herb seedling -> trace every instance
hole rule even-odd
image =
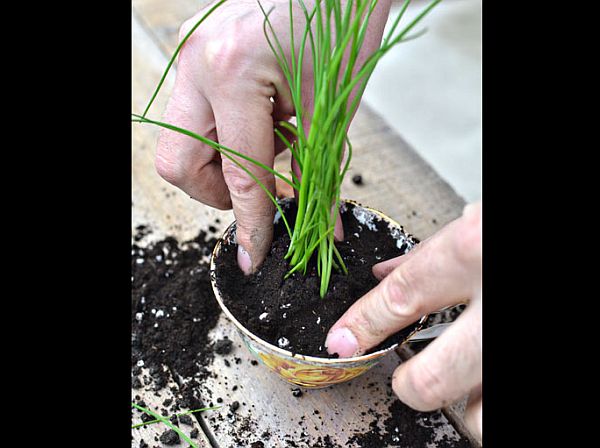
[[[184,412],[179,414],[175,414],[174,416],[178,417],[195,413],[202,412],[212,410],[216,410],[221,408],[221,406],[213,406],[215,407],[210,407],[192,410]],[[130,426],[133,429],[164,421],[159,419],[155,419]],[[170,421],[172,417],[163,417]],[[147,413],[151,416],[152,414]]]
[[[198,448],[198,446],[191,441],[191,439],[176,426],[171,423],[168,418],[162,416],[149,409],[143,407],[136,404],[137,403],[131,402],[132,406],[145,413],[154,417],[155,417],[156,421],[159,421],[163,423],[171,429],[175,431],[179,436],[193,448]]]
[[[143,115],[133,114],[133,121],[157,125],[196,138],[214,149],[246,172],[264,191],[280,212],[291,241],[286,257],[291,265],[288,276],[298,271],[305,275],[312,259],[316,259],[317,271],[320,278],[320,296],[324,297],[328,289],[333,267],[347,274],[346,267],[335,245],[334,230],[339,208],[341,184],[348,170],[352,155],[352,148],[347,133],[349,125],[372,73],[380,59],[397,44],[416,38],[423,33],[407,34],[442,0],[434,0],[404,28],[397,32],[398,26],[411,0],[405,1],[380,46],[358,67],[357,60],[367,32],[369,21],[379,0],[347,0],[343,6],[341,0],[317,0],[310,11],[302,0],[298,0],[306,24],[298,42],[294,34],[293,2],[289,0],[290,39],[289,46],[291,54],[288,58],[269,18],[269,14],[258,1],[259,6],[264,15],[264,35],[286,79],[295,109],[296,127],[288,122],[278,122],[280,127],[291,132],[294,138],[291,142],[275,127],[274,132],[290,150],[300,169],[301,176],[290,179],[269,167],[207,138],[170,124],[148,119],[146,115],[179,51],[196,28],[217,8],[227,0],[221,0],[208,11],[181,41],[169,63]],[[283,211],[273,195],[239,159],[252,163],[278,177],[298,191],[298,208],[294,229],[291,229]],[[304,110],[303,106],[306,102],[301,88],[307,50],[311,53],[313,69],[313,110]],[[346,146],[348,150],[346,161],[342,164]],[[309,125],[306,130],[303,124],[306,117]]]

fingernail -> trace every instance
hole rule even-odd
[[[328,353],[332,354],[337,353],[340,357],[345,358],[352,357],[357,353],[359,346],[356,338],[348,328],[342,327],[343,328],[338,328],[330,332],[327,337],[325,343]]]
[[[340,217],[339,214],[335,223],[334,232],[334,239],[337,241],[343,241],[344,239],[344,233],[343,224]]]
[[[377,280],[381,281],[386,275],[386,270],[384,265],[381,264],[385,262],[381,262],[374,265],[373,264],[372,271],[373,275],[375,276]]]
[[[252,271],[252,264],[250,256],[248,252],[240,245],[238,245],[237,261],[240,268],[246,275],[250,274]]]
[[[395,265],[394,259],[386,260],[373,265],[372,270],[373,275],[380,281],[382,280],[394,269]]]

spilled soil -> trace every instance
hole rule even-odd
[[[216,243],[214,229],[199,232],[197,237],[189,241],[179,241],[172,236],[147,244],[152,234],[150,227],[141,225],[134,236],[131,251],[132,303],[131,313],[132,387],[135,403],[147,408],[144,398],[169,386],[175,398],[165,399],[155,410],[183,429],[204,419],[215,434],[228,433],[236,447],[266,448],[273,446],[326,448],[358,447],[368,448],[388,446],[411,447],[426,447],[432,445],[445,448],[470,446],[464,439],[443,436],[442,440],[435,440],[435,428],[445,423],[439,412],[421,413],[411,410],[396,399],[391,390],[391,385],[370,383],[362,388],[373,389],[371,407],[357,419],[357,424],[369,430],[355,432],[342,446],[328,434],[310,437],[308,419],[300,419],[294,429],[283,435],[275,429],[266,430],[257,423],[268,410],[255,408],[253,404],[235,400],[228,393],[207,390],[205,382],[209,377],[216,377],[217,373],[210,371],[214,358],[222,356],[226,367],[218,372],[219,380],[227,381],[230,371],[242,369],[265,369],[254,360],[247,364],[238,356],[244,349],[240,344],[229,339],[211,340],[208,335],[219,319],[220,310],[211,289],[207,258]],[[289,406],[306,407],[306,413],[317,417],[322,426],[326,417],[327,408],[313,409],[316,403],[310,397],[311,392],[289,385]],[[164,425],[153,440],[141,440],[138,446],[156,448],[178,443],[178,435]],[[221,405],[221,411],[177,417],[173,415],[192,409]],[[154,419],[133,409],[132,424]],[[350,403],[356,399],[351,392],[357,387],[352,382],[337,386],[348,388]],[[166,384],[169,377],[176,379],[177,387]],[[382,410],[382,406],[390,412],[384,417],[374,409]],[[198,430],[194,429],[190,435],[193,441],[198,439]],[[234,390],[239,386],[229,383],[229,390]],[[386,253],[379,256],[384,259],[392,255]],[[380,389],[388,390],[385,394],[380,394]]]

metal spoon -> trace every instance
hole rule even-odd
[[[408,342],[423,341],[433,339],[441,335],[444,330],[450,326],[452,322],[447,323],[442,323],[436,324],[415,333],[405,341]],[[430,314],[430,316],[441,313],[449,309],[459,305],[466,305],[466,303],[459,303],[461,304],[451,305],[443,308]]]
[[[428,340],[433,339],[441,335],[443,331],[451,325],[451,321],[450,323],[442,323],[433,325],[427,328],[421,330],[415,333],[406,340],[406,342],[412,342]]]

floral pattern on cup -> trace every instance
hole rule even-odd
[[[274,352],[270,352],[259,346],[239,331],[240,336],[251,353],[265,365],[287,382],[307,388],[321,388],[350,380],[364,373],[377,363],[376,359],[354,363],[340,365],[324,364],[315,363],[280,355]],[[379,358],[380,356],[375,355],[374,358]]]
[[[285,359],[277,355],[272,354],[260,353],[259,355],[264,364],[277,373],[285,380],[291,383],[307,388],[320,388],[350,380],[360,375],[371,368],[374,362],[364,364],[364,365],[352,367],[336,367],[312,365],[302,364]]]

